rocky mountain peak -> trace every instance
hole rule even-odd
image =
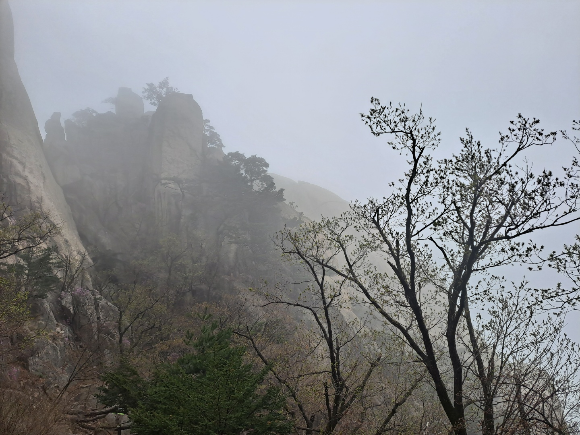
[[[173,93],[163,99],[152,118],[150,132],[151,159],[153,173],[159,180],[179,178],[189,179],[194,178],[198,172],[202,157],[203,137],[203,115],[200,107],[191,94]]]
[[[143,116],[144,112],[144,103],[142,97],[137,94],[127,87],[120,87],[117,95],[114,99],[115,109],[117,116],[129,118],[139,118]]]

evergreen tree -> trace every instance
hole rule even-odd
[[[162,80],[156,85],[153,83],[147,83],[142,92],[143,98],[149,102],[153,106],[158,106],[162,99],[171,94],[179,92],[178,89],[169,85],[169,78],[167,77]]]
[[[132,422],[132,430],[140,435],[238,435],[246,431],[252,434],[288,434],[291,429],[290,423],[283,413],[284,399],[277,388],[263,386],[266,369],[258,372],[251,365],[244,362],[245,348],[231,345],[231,330],[218,330],[216,323],[205,325],[199,338],[193,342],[191,335],[187,340],[194,350],[173,363],[159,366],[148,380],[140,377],[135,369],[125,362],[115,371],[104,375],[105,386],[100,396],[101,402],[110,406],[118,404],[123,411],[127,412]]]

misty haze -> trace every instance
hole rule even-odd
[[[485,435],[580,434],[580,3],[568,1],[456,2],[321,1],[0,0],[0,435],[255,435],[262,434],[337,435],[426,434]]]

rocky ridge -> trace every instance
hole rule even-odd
[[[154,113],[145,113],[143,99],[129,88],[120,88],[116,97],[110,100],[116,110],[99,114],[90,109],[81,110],[63,124],[60,113],[56,111],[44,125],[46,135],[43,141],[30,101],[14,60],[14,38],[11,11],[7,0],[0,0],[0,191],[5,193],[5,201],[26,210],[43,209],[61,228],[60,234],[49,242],[64,256],[84,259],[86,267],[103,256],[127,264],[143,246],[143,238],[172,236],[204,247],[195,253],[211,274],[223,277],[220,286],[201,281],[192,288],[192,297],[207,297],[213,292],[235,287],[271,270],[270,234],[287,223],[299,221],[302,216],[272,191],[248,196],[247,186],[230,164],[225,164],[222,148],[208,145],[204,135],[204,121],[201,109],[190,94],[172,93],[162,100]],[[88,273],[82,273],[69,289],[49,292],[46,297],[33,300],[34,326],[47,332],[27,358],[27,367],[31,372],[45,377],[50,384],[63,386],[73,369],[64,343],[74,342],[83,346],[98,342],[105,346],[117,341],[114,325],[118,310],[94,289]],[[275,181],[288,190],[290,200],[298,204],[299,211],[316,218],[321,214],[338,214],[349,205],[324,189],[276,176]]]

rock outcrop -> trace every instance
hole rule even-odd
[[[45,122],[45,131],[46,133],[45,140],[50,143],[60,144],[65,142],[66,138],[65,131],[60,121],[61,117],[61,112],[54,112],[50,119]]]
[[[152,117],[150,135],[150,154],[152,174],[160,180],[185,179],[195,178],[198,173],[201,164],[203,143],[203,117],[201,109],[190,94],[172,93],[161,101],[157,110]]]
[[[12,14],[7,0],[0,0],[0,191],[8,203],[18,210],[42,210],[50,215],[51,219],[60,226],[60,234],[51,241],[63,255],[82,256],[87,254],[78,233],[76,225],[61,188],[54,178],[43,151],[43,142],[34,112],[14,59],[14,40]],[[28,360],[28,369],[51,379],[56,383],[67,379],[67,369],[63,359],[65,344],[57,331],[88,341],[97,339],[103,312],[113,308],[97,296],[91,288],[90,281],[85,277],[83,290],[73,294],[51,294],[47,298],[32,302],[36,322],[44,329],[46,336],[36,340],[34,353]],[[55,114],[46,126],[55,153],[64,146],[63,132],[59,120],[59,114]],[[62,369],[62,376],[54,376],[54,366]],[[67,313],[70,323],[63,321]]]
[[[164,98],[152,118],[149,139],[149,169],[150,193],[154,199],[154,207],[156,219],[162,229],[169,232],[178,233],[183,216],[183,202],[184,198],[183,183],[187,183],[190,187],[194,185],[199,177],[203,156],[203,117],[201,109],[190,94],[173,93]]]
[[[62,127],[57,112],[46,123],[45,148],[52,168],[70,206],[82,240],[89,249],[119,264],[134,258],[142,243],[154,244],[168,237],[174,237],[191,244],[195,238],[201,250],[198,261],[215,270],[218,275],[232,278],[243,275],[249,276],[249,271],[263,266],[270,234],[283,226],[283,221],[298,221],[299,215],[275,198],[276,194],[251,195],[252,190],[239,169],[224,161],[222,146],[208,145],[201,108],[189,94],[173,93],[164,98],[153,115],[142,114],[139,104],[126,103],[139,110],[102,113],[85,110],[65,122],[66,140],[62,139]],[[131,102],[141,97],[122,87],[115,100],[117,110],[121,110],[123,98]]]
[[[69,148],[66,141],[65,132],[60,120],[61,116],[60,112],[55,112],[45,124],[45,130],[46,134],[44,142],[44,152],[47,159],[52,170],[52,173],[60,187],[74,183],[81,178],[78,166],[75,159],[74,153]]]
[[[122,253],[126,247],[127,237],[131,230],[127,225],[134,220],[133,216],[144,212],[143,193],[144,169],[147,153],[148,118],[142,115],[138,118],[127,116],[119,116],[111,112],[96,114],[80,125],[70,120],[65,121],[66,141],[61,147],[65,152],[58,154],[50,153],[49,162],[64,191],[67,202],[70,206],[81,237],[87,246],[97,246],[103,249]],[[44,148],[48,151],[54,149],[47,132]]]
[[[44,145],[50,164],[70,206],[81,237],[87,246],[118,254],[129,253],[132,249],[136,226],[141,231],[153,225],[164,232],[178,234],[182,228],[184,192],[185,184],[190,194],[198,181],[203,158],[203,119],[201,109],[191,95],[175,93],[164,99],[154,115],[143,114],[143,100],[128,88],[120,88],[115,101],[116,112],[99,113],[87,112],[85,117],[65,121],[66,138],[64,138],[59,114],[55,113],[45,124],[46,134]]]
[[[63,190],[83,240],[87,245],[108,251],[123,252],[127,247],[127,238],[132,229],[127,227],[137,213],[144,213],[143,195],[144,169],[146,164],[149,117],[144,115],[143,99],[128,88],[120,88],[114,102],[117,113],[108,112],[103,114],[90,113],[83,121],[66,120],[63,128],[57,111],[45,124],[46,135],[44,146],[52,171]]]
[[[125,87],[119,88],[117,96],[114,100],[115,108],[115,112],[118,116],[126,118],[141,118],[144,114],[144,104],[143,99],[129,88]]]
[[[0,0],[0,176],[0,190],[11,204],[16,204],[20,207],[31,208],[40,207],[51,215],[52,219],[61,226],[61,236],[54,241],[63,249],[71,249],[75,251],[84,251],[83,245],[79,238],[74,221],[61,189],[53,177],[42,149],[42,139],[29,97],[19,75],[18,69],[14,59],[14,43],[12,14],[7,0]]]

